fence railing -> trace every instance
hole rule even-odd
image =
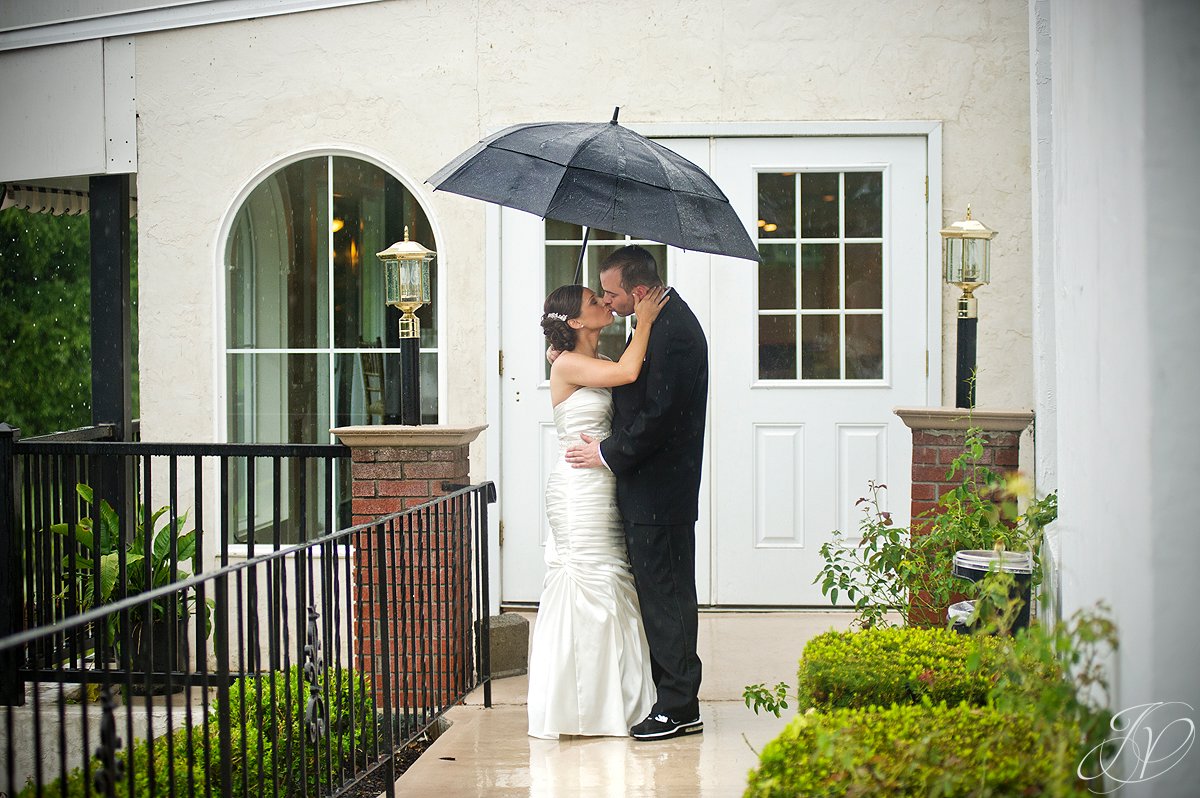
[[[397,753],[432,728],[445,710],[481,684],[489,706],[487,512],[496,495],[491,483],[469,487],[372,523],[336,531],[332,467],[325,467],[319,525],[307,500],[289,505],[299,513],[288,544],[287,492],[309,490],[311,474],[306,466],[289,472],[288,457],[344,457],[342,452],[297,451],[297,447],[6,441],[0,432],[0,570],[22,577],[0,587],[0,613],[8,613],[9,634],[0,640],[0,731],[0,793],[36,795],[332,795],[393,793]],[[75,490],[81,472],[102,456],[131,461],[136,478],[135,503],[143,523],[126,520]],[[197,514],[185,522],[179,493],[188,492],[195,508],[206,506],[206,458],[217,458],[218,525]],[[248,487],[244,560],[229,556],[237,515],[228,499],[236,474]],[[261,525],[254,507],[263,490],[254,475],[265,458],[270,511]],[[101,554],[105,526],[116,535]]]

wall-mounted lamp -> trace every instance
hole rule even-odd
[[[956,407],[973,408],[976,402],[975,382],[978,311],[974,290],[990,282],[990,242],[998,233],[973,218],[968,204],[965,220],[955,222],[940,231],[943,241],[943,260],[945,281],[962,289],[957,308],[958,319],[956,369]]]

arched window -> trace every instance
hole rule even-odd
[[[399,180],[377,165],[351,157],[328,155],[294,161],[268,176],[252,190],[236,213],[226,244],[226,319],[227,439],[231,442],[290,443],[330,443],[329,429],[345,425],[400,423],[399,312],[384,305],[381,265],[375,254],[402,238],[407,225],[411,239],[436,250],[430,225],[420,206]],[[438,422],[438,364],[437,261],[430,267],[434,301],[421,309],[421,408],[424,423]]]

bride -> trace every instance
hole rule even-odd
[[[585,433],[600,440],[610,435],[612,412],[610,387],[633,383],[642,367],[653,322],[668,299],[658,287],[635,305],[638,326],[618,363],[602,357],[595,351],[601,331],[613,322],[613,316],[592,290],[576,284],[555,289],[545,300],[542,326],[551,348],[561,352],[551,366],[550,387],[560,454],[547,483],[545,501],[551,532],[545,551],[547,571],[534,631],[529,667],[528,711],[530,736],[555,740],[561,735],[598,735],[627,736],[629,728],[647,715],[656,698],[645,634],[615,496],[615,477],[607,468],[572,469],[561,455]]]

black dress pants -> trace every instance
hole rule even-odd
[[[657,698],[651,714],[664,714],[675,720],[686,721],[699,717],[698,695],[701,679],[701,663],[696,651],[698,622],[698,612],[695,579],[695,542],[694,523],[666,526],[627,523],[625,528],[628,550],[650,651],[653,677],[657,690]]]

